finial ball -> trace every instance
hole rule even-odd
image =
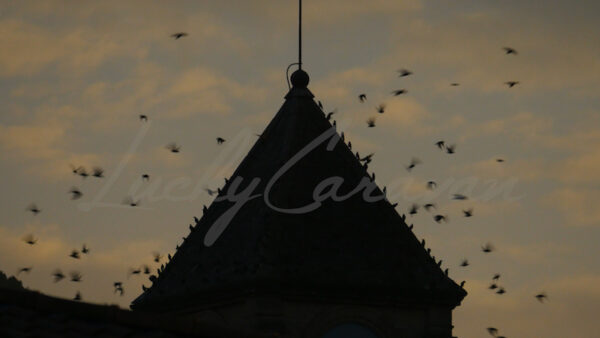
[[[309,82],[309,76],[306,72],[301,69],[299,69],[294,72],[290,77],[293,87],[306,88]]]

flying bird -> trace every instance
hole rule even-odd
[[[496,292],[496,294],[501,294],[499,295],[506,293],[505,289],[503,287],[499,287],[499,288]]]
[[[454,154],[455,152],[456,145],[453,144],[453,145],[446,146],[446,153],[450,154]]]
[[[73,300],[77,301],[81,301],[82,299],[81,293],[78,290],[76,294],[73,299]]]
[[[454,86],[456,86],[454,87],[461,85],[458,83],[452,83],[449,85]]]
[[[427,188],[430,190],[432,190],[436,188],[437,187],[437,183],[434,181],[428,181],[427,184]]]
[[[148,119],[147,115],[141,114],[139,116],[140,121],[142,121],[147,122],[148,120]]]
[[[495,162],[503,163],[501,162],[505,162],[505,160],[501,158],[499,158],[495,160],[497,161]]]
[[[371,117],[366,120],[368,121],[366,121],[369,128],[375,127],[375,118],[373,117]]]
[[[154,252],[152,253],[154,262],[159,263],[163,256],[158,252]]]
[[[547,296],[545,292],[542,292],[536,295],[535,296],[536,299],[542,303],[543,303],[546,298],[547,300]]]
[[[80,255],[78,251],[76,250],[72,250],[71,254],[68,256],[75,259],[80,259]]]
[[[78,175],[84,179],[88,177],[89,175],[86,169],[82,167],[80,167],[77,171],[77,175]]]
[[[519,53],[516,50],[510,47],[503,47],[503,50],[504,48],[506,54],[511,54],[516,55]]]
[[[86,245],[87,244],[83,244],[81,252],[84,254],[88,254],[90,250],[89,249]]]
[[[27,234],[29,235],[25,235],[22,239],[24,242],[30,245],[34,245],[37,241],[36,237],[35,239],[33,235],[34,234]]]
[[[464,200],[468,199],[467,196],[460,194],[453,194],[453,199],[458,200]]]
[[[500,279],[499,278],[502,276],[499,274],[494,274],[492,278],[492,279],[496,281]]]
[[[409,213],[412,217],[412,215],[417,214],[419,207],[419,205],[415,204],[413,204],[409,210]]]
[[[92,176],[99,178],[105,177],[103,176],[104,170],[100,167],[94,167],[92,172]]]
[[[486,253],[491,253],[494,249],[493,245],[489,242],[487,243],[481,247],[483,252]]]
[[[434,206],[436,205],[432,203],[428,203],[424,205],[424,209],[425,207],[426,211],[430,211],[433,207],[433,209],[437,208]]]
[[[421,164],[422,162],[418,159],[413,157],[411,160],[410,164],[406,167],[406,170],[410,172],[417,164]]]
[[[395,96],[399,96],[399,95],[407,93],[407,90],[403,89],[398,89],[400,90],[396,90],[392,91],[392,94]]]
[[[495,337],[498,333],[498,329],[493,327],[488,327],[487,330],[489,334]]]
[[[70,274],[71,281],[74,282],[78,282],[82,281],[82,274],[77,271],[72,271]]]
[[[319,100],[317,102],[319,108],[322,110],[324,109],[322,102]]]
[[[447,223],[448,219],[448,217],[444,215],[439,214],[434,216],[434,220],[438,223],[442,223],[440,222],[443,221]]]
[[[496,283],[492,283],[488,288],[491,290],[497,289],[498,287]]]
[[[37,204],[31,204],[25,209],[35,215],[37,215],[37,214],[42,211],[35,205]]]
[[[471,208],[472,209],[463,210],[464,217],[472,217],[473,213],[473,209]]]
[[[180,38],[188,36],[188,33],[182,32],[177,32],[179,33],[175,33],[170,36],[172,37],[176,40],[180,39]]]
[[[366,94],[360,94],[359,97],[359,99],[361,103],[366,101],[367,99],[367,98]]]
[[[327,120],[329,121],[331,119],[332,115],[336,113],[337,111],[337,109],[332,110],[334,111],[329,112],[326,116]]]
[[[515,85],[519,84],[519,81],[508,81],[504,83],[510,88],[514,87]]]
[[[123,200],[123,204],[128,205],[132,207],[135,207],[139,205],[140,204],[140,200],[135,201],[132,197],[128,196]]]
[[[381,104],[377,106],[376,109],[378,113],[382,114],[386,111],[385,110],[386,105],[385,104]]]
[[[82,197],[83,193],[77,188],[76,187],[72,187],[69,191],[70,195],[71,193],[71,198],[72,200],[76,200]]]
[[[224,143],[226,140],[220,137],[218,137],[216,138],[218,145],[219,143],[219,145]]]
[[[142,176],[142,180],[147,181],[149,181],[150,177],[148,174],[143,174]]]
[[[469,263],[467,259],[463,259],[461,262],[460,266],[462,267],[466,267],[469,266]]]
[[[150,274],[150,267],[147,265],[143,265],[143,273],[147,275]]]
[[[171,143],[167,145],[166,148],[173,153],[179,153],[181,147],[175,143]]]
[[[399,77],[405,77],[413,74],[410,70],[404,69],[400,69],[399,71],[398,69]]]
[[[371,153],[359,159],[359,161],[367,163],[370,163],[372,161],[372,157],[374,154],[375,153]]]
[[[17,272],[17,277],[20,273],[24,272],[25,273],[29,273],[31,271],[32,267],[22,267],[24,268],[20,268]]]
[[[62,272],[62,271],[58,269],[54,271],[52,275],[54,277],[54,281],[55,283],[58,282],[64,278],[65,276]]]
[[[435,145],[440,149],[444,149],[445,145],[445,141],[441,140],[435,143]]]

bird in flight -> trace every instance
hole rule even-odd
[[[87,244],[83,244],[81,252],[84,254],[88,254],[90,250],[89,249],[86,245]]]
[[[37,215],[37,214],[42,211],[35,205],[37,204],[30,204],[26,209],[26,210],[31,212],[32,214]]]
[[[368,121],[366,121],[369,128],[375,127],[375,118],[373,117],[371,117],[366,120]]]
[[[74,296],[73,300],[77,301],[81,301],[82,299],[81,293],[78,291],[77,291],[75,296]]]
[[[70,274],[71,281],[74,282],[78,282],[82,281],[82,274],[77,271],[72,271]]]
[[[410,163],[406,168],[406,170],[410,172],[417,164],[421,164],[422,162],[417,158],[412,158]]]
[[[546,298],[547,300],[547,296],[545,292],[542,292],[536,295],[535,296],[536,299],[542,303],[543,303]]]
[[[464,217],[472,217],[473,213],[473,209],[471,208],[472,209],[463,210]]]
[[[510,88],[514,87],[515,85],[519,84],[519,81],[508,81],[504,83]]]
[[[32,267],[22,267],[24,268],[20,268],[17,272],[17,276],[18,275],[23,272],[25,273],[29,273],[31,271]]]
[[[58,269],[54,271],[52,275],[54,277],[54,281],[55,283],[58,282],[64,278],[66,276],[61,272],[62,271]]]
[[[92,176],[99,178],[105,177],[102,175],[104,174],[104,170],[100,167],[94,167],[92,172]]]
[[[71,254],[68,256],[73,258],[76,259],[80,259],[80,255],[78,251],[76,250],[72,250]]]
[[[115,282],[113,283],[114,289],[114,293],[115,293],[119,292],[120,296],[123,296],[124,292],[124,291],[123,287],[122,282]]]
[[[456,145],[453,144],[453,145],[446,146],[446,153],[450,154],[454,154],[455,152]]]
[[[499,289],[495,292],[498,294],[502,294],[506,293],[505,289],[503,287],[499,287]]]
[[[123,204],[128,205],[132,207],[135,207],[139,205],[140,204],[140,200],[135,201],[132,197],[128,196],[123,200]]]
[[[458,200],[464,200],[468,199],[467,196],[460,194],[453,194],[453,199]]]
[[[503,50],[504,48],[506,54],[511,54],[516,55],[519,53],[516,50],[510,47],[503,47]]]
[[[409,213],[412,217],[412,215],[417,214],[419,207],[420,206],[416,204],[412,204],[411,208],[409,209]]]
[[[359,159],[359,161],[367,163],[370,163],[372,160],[373,155],[374,157],[374,153],[371,153]]]
[[[147,181],[149,181],[150,177],[148,174],[143,174],[142,176],[142,180]]]
[[[424,205],[424,208],[428,211],[433,208],[433,209],[437,208],[434,206],[436,205],[432,203],[428,203]]]
[[[434,220],[438,223],[442,223],[440,222],[443,221],[447,223],[448,219],[448,217],[444,215],[439,214],[434,216]]]
[[[501,158],[497,158],[499,159],[496,159],[496,162],[500,163],[505,162],[505,160]]]
[[[139,116],[140,121],[142,121],[147,122],[148,120],[148,119],[147,115],[141,114]]]
[[[377,106],[376,109],[378,113],[382,114],[386,111],[385,110],[386,105],[385,104],[381,104]]]
[[[492,279],[496,281],[500,279],[499,278],[502,276],[499,274],[494,274],[493,278]]]
[[[23,240],[24,242],[30,245],[34,245],[37,241],[37,239],[31,234],[29,234],[25,236],[24,235]]]
[[[83,167],[79,167],[76,174],[80,176],[84,179],[88,177],[89,175],[85,168]]]
[[[180,38],[188,36],[188,33],[182,32],[177,32],[179,33],[175,33],[170,36],[172,37],[176,40],[180,39]]]
[[[367,98],[366,94],[360,94],[359,97],[359,99],[361,103],[366,101],[367,99]]]
[[[179,153],[181,147],[175,143],[171,143],[169,144],[165,147],[173,153]]]
[[[72,200],[76,200],[82,197],[83,193],[77,188],[76,187],[72,187],[69,191],[70,195],[71,193],[71,198]]]
[[[337,113],[337,108],[327,114],[326,117],[328,121],[331,119],[332,115],[335,115],[333,114]]]
[[[430,190],[432,190],[436,188],[437,187],[437,183],[434,181],[428,181],[427,184],[427,188]]]
[[[496,337],[498,333],[498,329],[493,327],[488,327],[487,330],[489,334],[495,337]]]
[[[491,253],[494,249],[493,245],[489,242],[487,243],[481,247],[483,252],[486,253]]]
[[[455,87],[461,85],[458,83],[451,83],[450,86],[454,86]]]
[[[403,89],[398,89],[400,90],[396,90],[392,91],[392,94],[395,96],[399,96],[399,95],[407,93],[407,90]]]
[[[461,262],[460,266],[462,267],[466,267],[469,266],[469,263],[467,259],[463,259]]]
[[[217,137],[216,140],[219,145],[224,143],[226,140],[220,137]]]
[[[441,140],[435,143],[435,144],[440,150],[444,149],[445,145],[445,141]]]
[[[488,288],[491,290],[497,289],[498,287],[498,285],[497,284],[493,282]]]
[[[399,77],[405,77],[413,74],[410,70],[404,69],[400,69],[399,71],[398,69]]]

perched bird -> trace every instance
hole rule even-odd
[[[37,241],[37,239],[31,234],[27,234],[29,235],[25,235],[22,239],[24,242],[30,245],[34,245]]]
[[[462,289],[464,286],[466,281],[461,281],[460,286]]]
[[[317,102],[319,108],[322,110],[324,109],[322,102],[319,100]]]
[[[440,149],[444,149],[445,145],[445,141],[441,140],[435,143],[435,145]]]
[[[71,193],[71,198],[72,200],[76,200],[82,197],[83,193],[77,188],[76,187],[72,187],[69,191],[70,195]]]
[[[373,128],[371,127],[375,127],[375,118],[373,117],[369,117],[371,118],[368,118],[366,122],[367,122],[368,127]]]
[[[536,299],[542,303],[543,303],[546,298],[547,300],[547,296],[545,292],[542,292],[536,295],[535,296]]]
[[[90,250],[89,249],[86,245],[87,244],[83,244],[81,252],[84,254],[88,254]]]
[[[519,84],[519,81],[508,81],[504,83],[510,88],[514,87],[515,85]]]
[[[410,164],[406,167],[406,170],[410,172],[417,164],[421,164],[422,163],[418,158],[414,158],[414,156],[411,160]]]
[[[446,146],[446,153],[451,154],[455,153],[455,151],[456,145],[449,145],[451,146]]]
[[[464,200],[468,199],[467,196],[460,194],[453,194],[453,199],[458,200]]]
[[[150,177],[148,174],[143,174],[142,176],[142,180],[147,181],[149,181]]]
[[[493,245],[492,244],[488,242],[489,243],[487,243],[481,247],[483,252],[485,253],[489,253],[493,251],[494,249]]]
[[[72,271],[70,274],[71,281],[74,282],[80,282],[82,279],[82,275],[80,273],[76,271]]]
[[[78,290],[76,294],[73,299],[73,300],[77,301],[81,301],[82,299],[81,293]]]
[[[175,33],[170,36],[172,37],[176,40],[180,39],[180,38],[188,36],[188,33],[182,32],[177,32],[179,33]]]
[[[385,104],[381,104],[377,106],[376,109],[378,113],[382,114],[386,111],[385,110],[386,105]]]
[[[516,50],[510,47],[503,47],[503,50],[504,48],[506,54],[512,54],[516,55],[518,54]]]
[[[99,178],[105,177],[103,176],[104,170],[102,168],[98,167],[94,167],[92,172],[92,176]]]
[[[472,217],[473,213],[473,209],[471,208],[472,209],[462,210],[464,215],[464,217]]]
[[[400,90],[396,90],[392,91],[392,94],[395,96],[399,96],[399,95],[407,93],[407,90],[403,89],[398,89]]]
[[[413,74],[410,70],[404,69],[400,69],[399,71],[398,69],[399,77],[405,77],[410,75]]]
[[[139,116],[140,121],[142,121],[147,122],[148,120],[148,119],[147,115],[141,114]]]
[[[132,197],[128,196],[123,200],[123,204],[128,205],[132,207],[135,207],[139,205],[140,204],[140,200],[134,201]]]
[[[20,268],[17,272],[17,276],[18,275],[23,272],[25,273],[29,273],[31,271],[32,267],[22,267],[24,268]]]
[[[28,211],[35,215],[36,215],[42,211],[36,206],[37,205],[32,203],[25,209]]]
[[[152,253],[154,261],[154,262],[159,263],[163,256],[158,252],[154,252]]]
[[[179,153],[181,147],[175,143],[171,143],[169,144],[165,147],[173,153]]]
[[[460,266],[462,267],[466,267],[469,266],[469,263],[467,259],[463,259],[461,262]]]
[[[429,210],[433,208],[433,209],[437,208],[434,206],[436,205],[432,203],[428,203],[423,206],[426,210],[427,211],[431,211]]]
[[[433,181],[428,181],[427,184],[427,188],[430,190],[432,190],[436,188],[437,187],[437,183]]]
[[[409,210],[409,213],[412,217],[412,215],[417,214],[418,208],[419,210],[419,205],[415,204],[413,204]]]
[[[218,137],[216,138],[218,145],[219,143],[219,145],[224,143],[226,140],[220,137]]]
[[[72,250],[72,251],[69,256],[70,257],[74,258],[75,259],[80,259],[80,255],[78,251],[76,250]]]
[[[366,101],[367,99],[367,98],[366,94],[360,94],[359,97],[359,99],[361,103]]]
[[[447,223],[448,219],[448,217],[447,216],[438,214],[434,216],[434,220],[438,223],[442,223],[440,222],[443,221]]]
[[[209,196],[212,196],[218,192],[209,188],[205,188],[204,190],[208,193]]]
[[[66,276],[61,272],[62,271],[58,269],[54,271],[52,275],[54,277],[54,281],[55,283],[58,282],[64,278]]]
[[[371,153],[365,156],[366,157],[359,158],[359,161],[369,163],[372,161],[372,157],[374,154],[375,153]]]

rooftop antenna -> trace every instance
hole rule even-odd
[[[298,69],[301,70],[302,68],[302,0],[299,0],[298,13],[298,62],[294,63],[292,63],[287,67],[286,72],[286,79],[288,84],[288,88],[291,89],[291,87],[289,77],[289,71],[290,67],[294,65],[298,65]]]

